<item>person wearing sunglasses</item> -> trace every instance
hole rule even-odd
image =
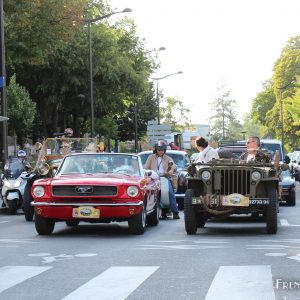
[[[260,138],[256,136],[250,136],[247,141],[246,145],[247,147],[247,151],[242,154],[240,158],[241,160],[245,160],[247,162],[264,162],[268,163],[272,161],[266,152],[261,150],[260,145]]]

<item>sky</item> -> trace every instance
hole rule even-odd
[[[127,7],[132,9],[132,12],[125,14],[135,22],[138,36],[145,39],[146,45],[149,50],[165,46],[166,50],[157,52],[157,60],[161,63],[160,67],[151,77],[160,77],[180,71],[184,74],[171,76],[158,81],[159,88],[163,93],[164,97],[175,97],[183,102],[191,111],[189,116],[192,122],[198,124],[208,124],[213,113],[211,104],[218,95],[218,87],[223,83],[227,90],[231,90],[231,97],[237,102],[236,113],[237,118],[241,121],[244,114],[250,110],[252,101],[262,89],[262,83],[272,77],[274,64],[279,57],[289,38],[300,33],[300,0],[294,0],[152,0],[110,0],[111,7],[115,10],[121,10]]]

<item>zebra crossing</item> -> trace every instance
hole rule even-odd
[[[248,266],[220,266],[213,279],[204,300],[214,300],[218,299],[227,300],[266,300],[275,300],[274,286],[272,276],[271,266],[267,265],[250,265]],[[110,299],[119,300],[124,300],[134,292],[143,283],[147,284],[147,279],[152,276],[156,276],[156,272],[161,268],[158,266],[112,266],[90,279],[79,287],[75,287],[72,292],[64,296],[61,300],[79,300],[83,299],[96,300],[106,300]],[[0,269],[0,299],[5,299],[5,291],[12,289],[19,284],[28,280],[33,281],[29,284],[36,287],[35,280],[39,275],[46,273],[55,267],[50,266],[5,266]],[[150,299],[151,291],[148,292],[144,299]],[[71,274],[69,280],[73,280]],[[44,288],[39,285],[41,291]],[[15,299],[19,299],[17,294]],[[46,288],[47,282],[44,283]],[[199,299],[195,295],[195,299]],[[168,299],[163,297],[160,299]]]

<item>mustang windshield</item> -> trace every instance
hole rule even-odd
[[[120,173],[124,174],[137,176],[141,176],[142,172],[140,164],[137,156],[132,155],[120,154],[112,154],[100,153],[98,154],[86,154],[72,155],[65,158],[60,168],[58,175],[64,175],[72,173],[88,173],[92,174],[103,173]]]

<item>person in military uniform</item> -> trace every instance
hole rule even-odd
[[[244,161],[249,162],[254,161],[252,162],[270,163],[271,161],[271,159],[266,152],[261,150],[260,147],[260,141],[259,137],[255,136],[250,136],[247,141],[247,151],[242,154],[240,158],[242,160],[246,160]]]

